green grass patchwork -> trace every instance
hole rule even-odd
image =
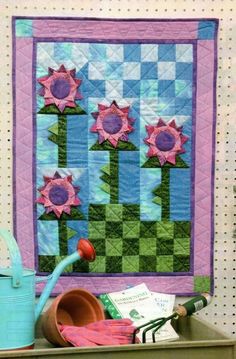
[[[89,220],[92,221],[104,221],[106,218],[106,212],[105,214],[106,209],[106,205],[94,204],[93,204],[89,206]]]
[[[123,217],[123,208],[121,204],[107,204],[106,207],[106,221],[115,222],[117,222],[122,221]]]
[[[190,238],[175,238],[174,241],[174,254],[177,255],[189,255],[190,253]]]
[[[96,260],[93,262],[89,262],[89,272],[96,273],[102,273],[106,272],[106,258],[103,256],[96,256]]]
[[[148,268],[148,272],[156,272],[156,268],[157,258],[158,257],[149,255],[151,256],[145,255],[147,256],[141,256],[140,254],[139,259],[139,271],[142,272],[147,272],[147,268]]]
[[[140,237],[143,238],[156,238],[156,223],[158,222],[147,221],[144,221],[140,222]]]
[[[38,258],[39,262],[38,266],[39,268],[39,272],[52,272],[54,270],[55,266],[55,256],[41,255],[39,255]]]
[[[131,255],[139,255],[139,240],[136,238],[124,238],[123,241],[123,254],[124,256]]]
[[[159,272],[173,272],[173,256],[171,255],[167,255],[163,256],[158,256],[157,259],[156,271]]]
[[[106,256],[106,273],[122,273],[122,256]]]
[[[195,276],[194,279],[194,291],[197,292],[201,293],[204,292],[210,292],[211,288],[211,281],[209,276]]]
[[[95,238],[91,239],[91,242],[94,247],[97,256],[104,256],[106,255],[105,238]]]
[[[139,246],[140,250],[139,251],[140,255],[156,255],[156,238],[140,238],[139,241]]]
[[[106,255],[111,256],[122,256],[122,252],[123,246],[122,239],[120,238],[107,238],[105,239],[106,243]]]
[[[89,271],[89,262],[84,260],[79,260],[81,261],[75,261],[77,262],[73,263],[73,271],[75,272],[84,273],[88,273]]]
[[[164,255],[171,255],[173,254],[174,244],[173,239],[169,239],[171,240],[165,240],[163,241],[157,240],[157,245],[156,252],[157,256]]]
[[[158,221],[160,222],[156,222],[156,235],[158,239],[168,240],[172,238],[174,238],[174,222],[166,221]]]
[[[123,225],[123,238],[139,238],[140,234],[140,222],[136,221],[129,221],[125,222],[124,220]]]
[[[122,222],[106,222],[106,233],[105,237],[110,238],[122,238],[123,227],[122,226]]]
[[[173,267],[173,271],[176,272],[189,272],[190,268],[190,260],[189,256],[183,255],[176,255],[174,256]]]
[[[123,219],[126,221],[139,221],[140,219],[140,207],[139,205],[131,204],[126,204],[124,205],[123,206]]]
[[[103,221],[90,221],[89,224],[89,238],[93,239],[94,238],[105,238],[105,222]]]
[[[122,259],[122,271],[125,272],[129,272],[131,273],[140,271],[139,270],[139,257],[138,255],[134,255],[132,256],[123,256]]]
[[[191,233],[191,222],[187,221],[177,221],[175,222],[174,223],[174,232],[175,238],[183,238],[190,237]]]

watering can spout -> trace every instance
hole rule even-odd
[[[94,261],[96,256],[94,248],[90,241],[86,239],[82,238],[78,242],[77,247],[77,251],[63,259],[56,267],[50,276],[41,278],[36,278],[36,282],[39,282],[47,280],[47,283],[39,299],[35,309],[35,322],[37,321],[54,287],[65,267],[71,264],[80,259],[84,259],[88,261]]]

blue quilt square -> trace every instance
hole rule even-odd
[[[217,27],[217,22],[213,20],[214,21],[206,21],[202,20],[204,21],[199,21],[198,28],[198,39],[204,40],[205,39],[210,39],[208,40],[214,39]]]
[[[192,82],[187,80],[176,80],[175,83],[175,96],[178,97],[187,98],[191,98],[192,96]]]
[[[109,79],[121,79],[122,77],[123,69],[122,62],[110,62],[106,64],[106,78]]]
[[[142,62],[141,65],[141,78],[144,79],[157,79],[157,63],[155,62]]]
[[[91,43],[93,44],[89,44],[89,60],[96,61],[104,61],[106,58],[106,46],[105,44],[101,44]]]
[[[15,22],[16,36],[19,37],[32,37],[33,35],[33,31],[32,20],[22,19],[17,19]]]
[[[159,116],[174,116],[176,115],[175,102],[175,98],[164,97],[160,97],[158,98],[157,107],[157,112]]]
[[[139,97],[140,93],[140,81],[136,80],[124,80],[123,83],[123,94],[124,98],[135,97]]]
[[[158,81],[156,80],[141,80],[140,87],[140,96],[143,98],[157,98],[158,92],[157,94],[158,85]]]
[[[124,47],[124,61],[127,62],[137,62],[141,60],[141,49],[139,44],[125,44]]]
[[[192,63],[190,63],[176,62],[176,79],[185,80],[187,80],[192,81],[193,73],[193,68]]]
[[[192,99],[176,98],[175,101],[175,107],[176,115],[186,115],[191,116],[192,114]]]
[[[87,82],[88,96],[93,97],[101,97],[101,98],[105,97],[105,81],[103,80],[90,80]]]
[[[158,83],[158,96],[161,97],[175,97],[175,81],[171,80],[159,80]]]
[[[158,49],[158,60],[161,61],[175,61],[176,59],[176,48],[174,44],[159,44]]]

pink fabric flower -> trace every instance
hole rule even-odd
[[[98,108],[99,112],[92,113],[92,115],[96,121],[93,125],[90,130],[92,132],[97,132],[99,136],[99,144],[100,144],[107,140],[110,142],[113,147],[117,147],[118,141],[120,140],[124,141],[128,141],[128,134],[134,130],[132,126],[134,119],[128,117],[130,106],[122,108],[117,105],[116,101],[113,101],[110,106],[106,106],[98,103]]]
[[[38,189],[41,195],[36,201],[38,203],[44,205],[47,214],[51,212],[54,212],[58,219],[63,212],[70,214],[71,206],[77,206],[81,204],[80,200],[77,196],[78,190],[79,192],[79,187],[73,186],[72,183],[72,176],[70,175],[62,178],[58,172],[56,172],[53,177],[48,177],[44,176],[44,186]]]
[[[57,106],[61,113],[63,112],[65,107],[76,107],[75,100],[83,98],[79,92],[78,89],[82,81],[80,79],[76,79],[76,69],[68,70],[62,64],[59,69],[55,70],[51,68],[48,69],[48,75],[40,78],[39,77],[38,81],[43,87],[39,90],[39,95],[44,97],[46,107],[47,106],[53,104]]]
[[[177,155],[185,152],[183,145],[188,139],[188,137],[182,134],[182,127],[177,127],[174,119],[169,122],[170,123],[166,123],[160,118],[156,126],[148,125],[146,127],[147,132],[149,136],[143,140],[149,147],[148,154],[147,152],[147,157],[158,157],[161,166],[168,162],[174,165],[176,164],[176,157]]]

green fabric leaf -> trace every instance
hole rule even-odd
[[[100,179],[109,184],[110,184],[111,180],[111,176],[104,173],[101,177],[100,175]]]
[[[174,165],[170,163],[166,162],[163,166],[161,166],[158,158],[156,157],[150,157],[142,166],[142,168],[189,168],[189,164],[188,166],[185,161],[178,155],[176,157],[176,164]]]
[[[110,185],[107,183],[103,183],[100,187],[103,191],[109,194],[110,194]]]
[[[82,115],[87,113],[78,105],[74,108],[69,107],[65,107],[64,111],[62,112],[58,109],[56,105],[52,104],[53,105],[45,106],[37,113],[42,114],[55,114],[62,115],[60,114],[67,115]]]
[[[71,207],[71,211],[70,215],[67,214],[63,212],[60,218],[58,219],[55,214],[54,212],[49,213],[47,214],[46,212],[39,217],[38,219],[41,220],[55,220],[59,221],[61,220],[65,221],[76,220],[74,219],[81,220],[85,220],[85,217],[81,212],[78,207]]]
[[[154,197],[154,199],[153,197],[152,202],[158,205],[161,205],[162,203],[162,199],[158,196]]]
[[[48,131],[56,135],[58,135],[58,123],[53,124],[49,129],[48,127]]]
[[[52,134],[48,136],[48,139],[53,142],[57,145],[58,145],[58,136],[54,134]]]
[[[75,235],[79,233],[73,229],[69,227],[67,227],[67,240],[68,240],[74,236]]]
[[[118,151],[122,150],[127,151],[138,151],[138,148],[130,142],[120,141],[119,141],[117,146],[116,148],[112,146],[108,140],[106,141],[105,141],[101,144],[99,144],[98,140],[90,149],[90,150],[101,151],[106,151],[104,150],[111,151]]]
[[[108,164],[104,166],[101,168],[101,171],[108,175],[110,175],[110,164]]]

